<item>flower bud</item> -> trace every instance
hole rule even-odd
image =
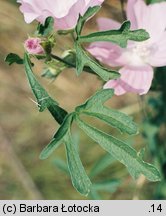
[[[25,48],[28,53],[31,54],[35,55],[44,54],[44,50],[42,46],[41,45],[41,39],[39,38],[29,38],[25,41],[24,46]]]

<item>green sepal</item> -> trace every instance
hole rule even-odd
[[[52,32],[54,28],[54,21],[53,17],[47,17],[44,24],[39,24],[37,28],[38,34],[43,36],[47,36],[52,33]]]

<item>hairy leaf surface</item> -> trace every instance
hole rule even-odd
[[[137,178],[141,175],[143,174],[148,180],[153,181],[157,181],[161,180],[161,177],[159,172],[155,167],[150,164],[144,162],[140,156],[139,158],[139,156],[135,150],[123,142],[117,139],[112,136],[105,133],[95,128],[84,122],[83,122],[77,115],[76,120],[79,126],[88,136],[99,144],[102,148],[108,152],[119,161],[126,166],[129,172],[133,177],[133,178]]]
[[[56,121],[61,124],[62,123],[64,119],[67,114],[67,113],[64,109],[60,107],[56,101],[52,99],[46,91],[37,80],[32,70],[31,65],[29,58],[27,54],[25,54],[24,58],[24,62],[26,74],[31,88],[33,92],[35,97],[37,100],[37,102],[39,109],[40,112],[44,111],[47,108],[50,112]]]

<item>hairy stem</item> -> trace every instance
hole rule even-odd
[[[53,54],[51,54],[51,56],[52,58],[57,60],[61,62],[70,67],[75,68],[75,64],[74,64],[63,59]]]
[[[69,62],[53,54],[51,54],[51,56],[52,58],[57,60],[72,68],[76,68],[76,64]],[[90,73],[94,75],[98,75],[92,70],[90,70],[92,69],[86,66],[84,67],[84,71]]]

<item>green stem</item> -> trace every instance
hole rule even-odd
[[[53,54],[51,54],[51,57],[63,63],[68,66],[73,67],[71,68],[75,68],[75,64],[74,64],[63,59]]]
[[[61,62],[70,67],[75,68],[76,68],[76,64],[69,62],[53,54],[51,54],[51,56],[52,58],[57,60]],[[90,73],[94,75],[97,75],[92,69],[87,66],[85,66],[84,69],[84,71]]]

